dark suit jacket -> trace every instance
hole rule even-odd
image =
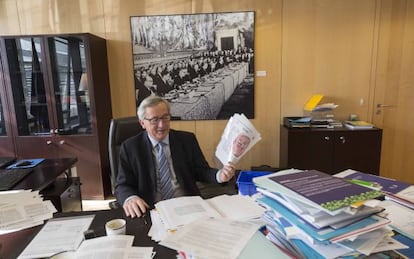
[[[146,130],[137,135],[126,140],[121,146],[119,160],[119,167],[115,189],[115,193],[117,200],[121,206],[128,197],[132,195],[137,195],[145,200],[151,206],[155,204],[156,184],[156,167],[152,151],[152,146]],[[213,183],[217,183],[216,177],[217,169],[211,168],[205,158],[194,134],[189,132],[170,130],[169,136],[171,155],[174,169],[179,185],[184,191],[185,195],[201,195],[196,183],[197,181]]]

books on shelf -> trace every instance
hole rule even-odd
[[[372,124],[368,122],[360,120],[353,121],[347,120],[348,121],[344,121],[344,126],[350,129],[370,129],[375,127],[374,124]]]

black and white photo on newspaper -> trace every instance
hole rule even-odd
[[[229,120],[225,128],[220,141],[216,149],[216,153],[215,154],[222,164],[228,164],[229,162],[237,164],[240,160],[261,138],[260,134],[249,120],[244,114],[235,113]]]

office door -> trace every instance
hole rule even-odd
[[[414,2],[402,0],[397,1],[391,0],[382,1],[381,12],[381,17],[378,34],[379,41],[377,55],[375,78],[375,83],[374,106],[372,110],[372,118],[374,123],[383,129],[383,137],[380,175],[409,182],[414,184],[414,161],[413,157],[414,151],[414,47],[412,43],[414,40],[414,31],[412,27],[412,13],[414,13]]]

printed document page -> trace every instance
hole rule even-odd
[[[224,217],[229,219],[238,220],[248,220],[258,218],[260,218],[265,210],[264,208],[256,203],[254,199],[249,196],[233,195],[221,195],[208,199],[207,202],[213,207]]]
[[[162,245],[178,251],[182,251],[195,257],[205,258],[228,259],[237,258],[240,253],[257,230],[257,226],[246,222],[236,221],[223,218],[211,218],[207,219],[194,221],[193,223],[186,225],[176,231],[173,235],[169,235],[166,239],[159,243]]]
[[[52,219],[47,222],[40,231],[29,244],[18,258],[22,259],[27,258],[40,258],[49,257],[55,254],[63,252],[76,250],[81,243],[84,237],[84,233],[89,227],[92,222],[95,215],[87,215],[89,216],[69,217]]]
[[[201,218],[218,217],[222,216],[204,200],[199,196],[186,196],[160,201],[155,206],[159,212],[161,217],[164,221],[166,228],[172,230]]]

